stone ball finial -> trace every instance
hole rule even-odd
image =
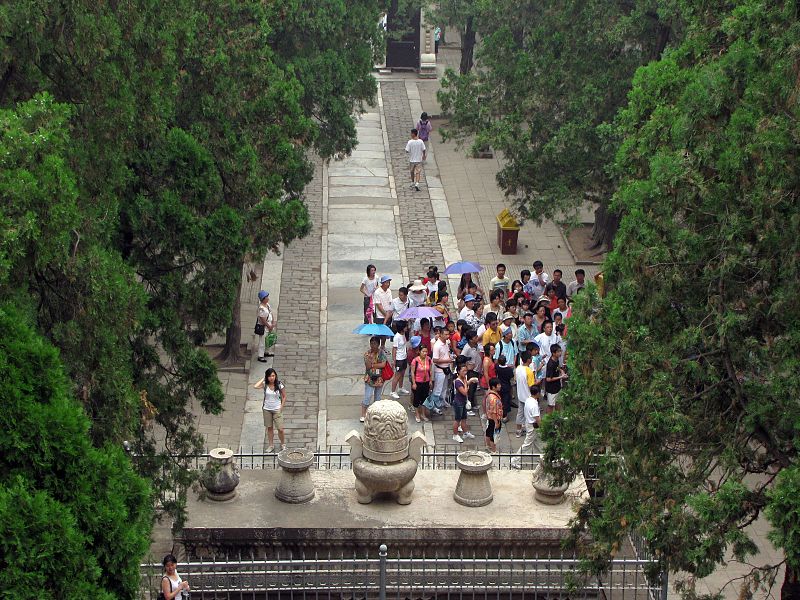
[[[400,403],[392,400],[381,400],[372,404],[366,412],[363,435],[363,455],[368,458],[384,462],[402,460],[408,456],[409,443],[408,428],[408,419],[406,411]]]

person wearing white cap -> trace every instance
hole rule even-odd
[[[380,324],[384,324],[388,325],[391,321],[392,317],[392,294],[389,288],[392,280],[391,276],[387,275],[380,276],[380,284],[373,294],[373,303],[375,311],[374,322]]]
[[[464,305],[459,314],[459,319],[463,319],[471,329],[477,330],[481,325],[480,321],[476,315],[474,308],[475,304],[475,298],[473,294],[468,294],[463,297]]]
[[[411,286],[408,287],[409,293],[409,299],[410,307],[417,307],[425,305],[427,299],[426,288],[421,279],[416,279]]]
[[[258,296],[260,303],[258,309],[256,326],[255,327],[255,333],[258,338],[258,362],[267,362],[266,357],[273,357],[274,353],[265,352],[265,337],[267,332],[271,332],[275,329],[276,323],[276,319],[273,314],[269,305],[269,291],[260,290]]]

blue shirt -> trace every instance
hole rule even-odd
[[[514,366],[515,364],[517,353],[517,345],[513,342],[507,343],[501,339],[501,341],[496,344],[494,359],[496,360],[500,358],[501,352],[506,358],[506,364],[509,366]]]

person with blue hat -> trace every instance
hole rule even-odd
[[[474,309],[476,300],[475,296],[471,294],[468,294],[463,297],[464,306],[459,313],[459,318],[465,321],[470,329],[477,330],[481,325],[480,320],[477,316]]]
[[[258,294],[259,304],[256,323],[254,332],[258,338],[258,362],[267,362],[266,357],[271,357],[275,354],[265,351],[265,337],[268,332],[272,332],[275,328],[277,323],[269,305],[269,291],[260,290]]]
[[[373,294],[374,316],[373,323],[390,325],[392,318],[392,294],[389,288],[392,280],[391,276],[387,275],[382,275],[379,282],[379,286]]]

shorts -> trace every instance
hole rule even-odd
[[[408,365],[408,360],[406,359],[400,359],[395,361],[395,372],[405,371]]]
[[[561,392],[559,392],[554,394],[548,393],[546,394],[547,400],[547,404],[550,408],[556,406],[557,400],[560,393]]]
[[[281,411],[273,411],[262,409],[264,426],[269,428],[274,426],[278,428],[279,430],[284,428],[283,416]]]
[[[410,163],[410,171],[412,175],[416,175],[416,174],[421,172],[422,167],[422,163],[418,162],[414,162]]]
[[[495,424],[494,420],[490,419],[489,418],[485,432],[485,436],[488,438],[493,439],[495,434]],[[500,428],[496,429],[499,433]]]
[[[466,404],[461,404],[453,403],[452,406],[454,413],[454,421],[461,421],[467,419],[467,413]]]
[[[420,407],[430,394],[430,382],[416,382],[416,389],[413,390],[413,398],[412,402],[414,407],[416,408]]]

